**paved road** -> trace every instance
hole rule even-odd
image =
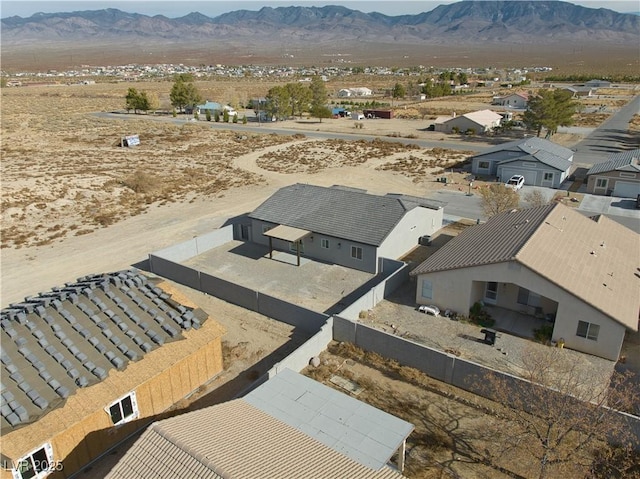
[[[595,164],[607,161],[609,155],[623,151],[636,148],[640,148],[640,134],[636,133],[635,134],[629,133],[629,121],[634,114],[640,113],[640,94],[590,133],[587,137],[582,140],[575,145],[574,164],[588,168]]]
[[[390,137],[359,133],[358,134],[315,131],[311,130],[292,129],[276,126],[272,123],[262,124],[252,122],[245,125],[243,124],[208,122],[199,122],[198,124],[207,126],[211,128],[250,133],[289,135],[302,134],[308,138],[323,139],[340,139],[353,141],[362,140],[369,141],[377,137],[386,141],[417,145],[424,148],[435,148],[460,149],[478,152],[483,151],[490,147],[484,140],[476,138],[463,139],[455,141],[411,139]],[[146,119],[152,121],[158,121],[169,122],[180,125],[185,125],[188,121],[184,119],[169,118],[164,116],[145,116],[129,114],[98,112],[93,115],[103,118],[108,118],[124,120],[135,120]]]

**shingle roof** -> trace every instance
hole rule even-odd
[[[516,153],[518,155],[502,161],[498,164],[503,164],[514,161],[525,160],[536,160],[561,171],[565,171],[571,166],[574,153],[570,149],[563,147],[545,139],[536,137],[528,137],[526,138],[501,144],[490,148],[475,156],[475,158],[482,157],[496,152],[509,151]]]
[[[445,203],[420,198],[398,195],[375,195],[337,187],[324,187],[301,184],[297,184],[281,188],[249,215],[253,219],[290,226],[318,233],[371,245],[379,246],[408,211],[419,206],[434,209],[442,209]]]
[[[136,361],[165,343],[181,338],[183,329],[198,328],[206,317],[172,301],[168,295],[148,281],[146,277],[132,270],[85,277],[49,292],[25,299],[23,303],[13,304],[1,311],[0,318],[2,344],[1,431],[5,434],[33,422],[64,403],[65,399],[81,388],[86,388],[106,379],[113,369],[124,370],[130,361]]]
[[[609,156],[608,161],[596,164],[591,167],[587,173],[587,175],[597,174],[605,172],[616,171],[640,172],[640,149],[636,149],[632,150],[624,151],[623,152]]]
[[[561,204],[555,204],[504,213],[494,217],[486,223],[468,228],[411,272],[412,275],[511,261],[515,261],[527,267],[632,330],[637,330],[640,301],[640,278],[636,275],[640,264],[640,235],[604,216],[595,221]]]
[[[253,406],[241,398],[232,401],[181,415],[155,423],[147,429],[112,470],[107,474],[106,479],[145,479],[152,477],[159,479],[174,479],[178,477],[196,477],[200,479],[288,479],[294,477],[298,479],[333,479],[337,478],[372,479],[398,479],[404,476],[389,468],[374,470],[362,465]]]

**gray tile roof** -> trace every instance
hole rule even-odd
[[[492,218],[486,223],[468,228],[412,271],[411,275],[426,274],[439,271],[466,268],[502,262],[515,261],[561,288],[633,331],[638,330],[638,316],[640,304],[639,282],[636,270],[640,264],[640,235],[602,215],[595,221],[570,208],[558,203],[511,212],[503,213]]]
[[[444,203],[420,198],[400,195],[375,195],[351,189],[336,187],[331,188],[302,184],[296,184],[281,188],[249,215],[253,219],[290,226],[318,233],[371,245],[379,246],[408,211],[419,206],[434,209],[444,208]]]
[[[640,149],[635,149],[633,150],[623,151],[623,152],[609,156],[608,161],[596,164],[591,167],[587,173],[589,175],[613,171],[619,171],[640,172]]]
[[[251,404],[245,398],[230,401],[157,422],[150,426],[107,475],[105,479],[145,479],[152,477],[159,479],[174,479],[178,477],[196,477],[202,479],[290,479],[331,479],[342,478],[365,479],[399,479],[405,476],[386,466],[376,469],[366,466],[342,453],[335,447],[330,447],[300,429],[292,426]],[[345,436],[357,431],[343,426],[342,431]],[[319,384],[327,394],[336,391]],[[295,390],[295,386],[289,384],[289,390]],[[299,405],[293,413],[301,411]],[[346,399],[354,400],[343,394]]]
[[[2,348],[1,358],[1,429],[2,435],[33,422],[64,403],[65,399],[81,388],[86,388],[107,378],[111,369],[125,369],[130,361],[137,361],[147,353],[166,343],[180,338],[182,329],[198,328],[206,316],[176,303],[144,276],[132,270],[84,277],[49,292],[26,298],[24,302],[11,305],[0,312]]]
[[[475,158],[484,157],[493,153],[505,151],[510,151],[518,154],[507,160],[503,160],[498,164],[503,164],[515,161],[525,160],[538,161],[561,171],[565,171],[571,166],[574,152],[567,148],[563,147],[545,139],[536,137],[529,137],[505,143],[492,147],[477,155]]]

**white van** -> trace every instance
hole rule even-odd
[[[363,114],[359,113],[351,113],[351,118],[355,120],[364,120],[365,118],[365,116]]]

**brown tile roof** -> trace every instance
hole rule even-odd
[[[606,217],[601,217],[595,221],[561,204],[555,204],[504,213],[496,216],[486,223],[469,228],[455,238],[411,272],[413,275],[478,266],[508,261],[516,261],[569,292],[631,330],[637,330],[640,297],[640,235]]]
[[[160,421],[149,427],[106,477],[107,479],[130,478],[141,478],[173,479],[177,477],[197,477],[201,479],[276,479],[280,478],[315,479],[356,478],[379,479],[400,479],[402,475],[386,467],[377,471],[363,466],[249,404],[242,399],[232,401]]]

